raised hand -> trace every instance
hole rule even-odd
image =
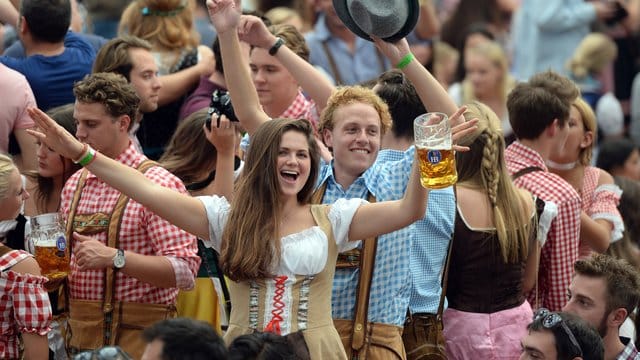
[[[27,130],[29,134],[35,137],[59,154],[70,159],[77,159],[83,152],[84,145],[41,110],[37,108],[28,108],[27,112],[34,121],[38,130]]]
[[[396,65],[405,56],[411,52],[409,45],[406,39],[404,38],[394,43],[388,42],[376,37],[371,36],[376,46],[385,56],[390,61],[392,65]]]
[[[471,150],[466,146],[461,146],[455,144],[458,140],[467,135],[470,134],[477,129],[476,125],[479,119],[473,119],[469,121],[465,121],[463,114],[467,109],[466,107],[462,106],[453,114],[449,117],[449,121],[451,128],[452,141],[454,142],[453,149],[456,151],[465,152]]]
[[[269,49],[276,42],[276,38],[268,29],[262,20],[258,17],[250,15],[244,15],[240,17],[240,22],[238,26],[238,33],[240,40],[257,47],[265,49]]]
[[[235,152],[235,144],[236,136],[235,126],[225,115],[221,115],[220,120],[217,115],[214,113],[211,117],[211,131],[207,128],[206,123],[203,127],[207,140],[215,147],[218,154],[221,155],[229,155],[233,156]]]
[[[220,34],[230,30],[236,31],[234,29],[238,26],[241,13],[241,0],[207,0],[206,2],[210,19],[216,30]]]

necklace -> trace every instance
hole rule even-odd
[[[546,163],[547,167],[557,170],[570,170],[575,168],[577,164],[577,161],[572,162],[568,163],[557,163],[550,160],[548,160],[544,163]]]

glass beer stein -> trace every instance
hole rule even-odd
[[[50,213],[46,214],[31,217],[31,231],[30,238],[35,250],[35,257],[41,269],[42,275],[52,280],[63,278],[69,273],[70,267],[70,255],[63,225],[58,213]]]
[[[426,188],[437,189],[448,187],[456,183],[458,178],[455,160],[455,153],[452,147],[452,141],[451,130],[447,115],[443,113],[433,112],[420,115],[414,121],[414,131],[415,145],[420,165],[421,185]]]

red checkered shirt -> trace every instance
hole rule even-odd
[[[558,215],[552,222],[548,233],[547,240],[541,251],[538,278],[538,297],[539,305],[554,311],[560,311],[567,301],[567,293],[573,273],[573,265],[578,256],[581,204],[581,198],[573,187],[559,176],[548,171],[543,159],[536,151],[518,142],[514,142],[505,150],[505,158],[509,172],[513,174],[526,167],[537,166],[544,170],[526,174],[513,181],[517,186],[526,189],[543,200],[555,203],[558,208]],[[535,306],[535,290],[529,296],[530,303]]]
[[[311,122],[314,128],[317,129],[317,125],[319,118],[315,102],[306,98],[303,93],[299,89],[297,96],[291,104],[278,118],[297,119],[304,118]]]
[[[120,272],[116,273],[115,300],[120,301],[160,304],[174,304],[179,289],[192,289],[201,259],[197,255],[196,237],[171,224],[135,201],[130,200],[123,214],[119,240],[119,248],[139,254],[151,256],[163,256],[169,260],[174,270],[177,288],[159,288]],[[100,212],[108,214],[112,212],[120,193],[89,172],[77,209],[76,214],[92,214]],[[70,298],[84,300],[103,300],[104,282],[104,270],[79,271],[73,253],[71,259],[71,272],[69,276]],[[182,182],[162,167],[157,166],[149,169],[145,174],[148,179],[160,185],[188,195]],[[66,183],[62,193],[61,208],[63,216],[66,220],[81,171],[77,171]],[[116,160],[130,167],[136,167],[146,158],[135,150],[132,143]],[[107,241],[106,231],[92,236],[106,245]]]
[[[13,250],[0,257],[0,359],[19,359],[19,333],[27,333],[45,335],[50,331],[50,325],[52,318],[52,312],[47,292],[43,285],[47,281],[45,277],[19,273],[7,269],[27,258],[33,256],[24,251]]]

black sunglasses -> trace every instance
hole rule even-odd
[[[582,357],[583,355],[582,350],[577,340],[572,332],[563,320],[559,314],[555,312],[551,312],[545,308],[540,308],[534,313],[533,321],[540,322],[544,328],[549,329],[553,329],[559,327],[562,329],[569,339],[573,346],[577,351],[577,356]]]
[[[80,352],[74,355],[73,360],[133,360],[131,356],[127,354],[124,350],[118,346],[107,346],[94,350],[89,350]]]

